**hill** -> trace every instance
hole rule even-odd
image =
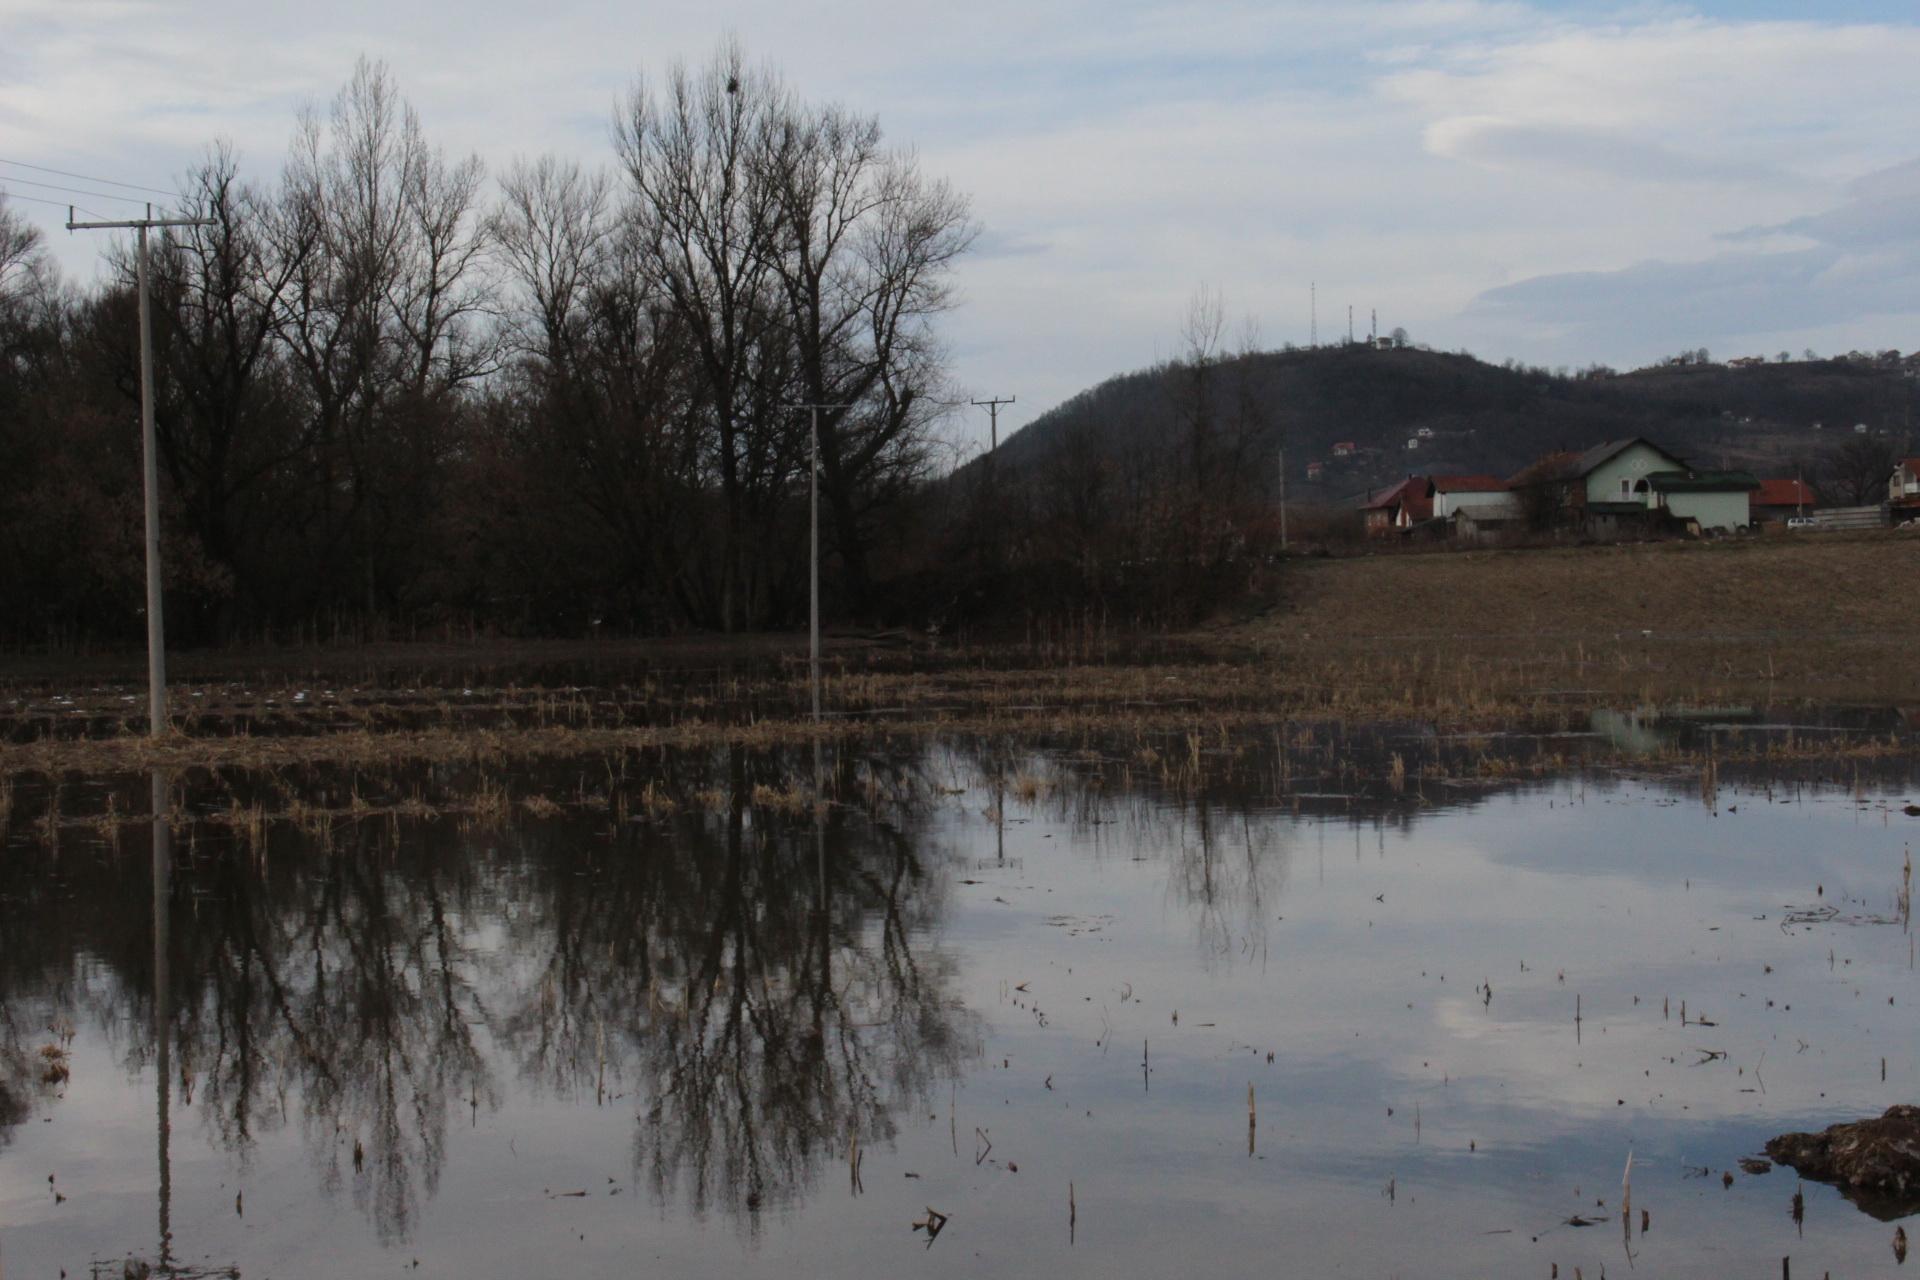
[[[1413,472],[1510,474],[1544,453],[1630,435],[1648,436],[1704,465],[1743,467],[1778,475],[1816,466],[1858,422],[1904,446],[1912,441],[1920,384],[1898,366],[1837,359],[1751,365],[1673,364],[1620,375],[1601,370],[1567,374],[1411,347],[1379,348],[1360,343],[1232,357],[1199,369],[1179,362],[1112,378],[1051,410],[1003,442],[999,463],[1013,472],[1036,467],[1071,436],[1078,448],[1090,436],[1114,459],[1172,454],[1203,415],[1209,431],[1238,438],[1245,456],[1271,459],[1284,443],[1291,492],[1339,500]],[[1337,457],[1335,444],[1355,446]]]

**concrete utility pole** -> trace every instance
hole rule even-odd
[[[75,222],[71,205],[66,229],[133,229],[138,231],[137,277],[139,330],[141,351],[141,409],[148,637],[150,736],[161,737],[167,730],[167,709],[157,481],[157,453],[155,435],[149,276],[149,231],[153,228],[211,225],[211,220],[184,218],[153,218],[151,204],[147,205],[147,218],[116,221]]]
[[[811,416],[810,478],[810,674],[813,719],[817,728],[821,720],[819,574],[818,484],[819,478],[819,415],[821,411],[841,411],[853,407],[847,404],[803,404],[792,407],[808,411]]]

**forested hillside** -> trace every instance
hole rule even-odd
[[[1278,449],[1284,444],[1290,489],[1296,498],[1335,500],[1414,472],[1510,474],[1545,452],[1644,434],[1705,465],[1748,467],[1767,472],[1821,472],[1858,423],[1868,424],[1871,437],[1897,449],[1911,437],[1920,383],[1899,365],[1840,359],[1790,361],[1739,367],[1692,361],[1623,374],[1604,370],[1563,374],[1411,347],[1377,348],[1360,344],[1224,357],[1201,371],[1187,361],[1113,378],[1042,416],[1004,443],[1000,464],[1008,470],[1043,467],[1051,455],[1095,443],[1115,460],[1137,454],[1179,456],[1193,448],[1196,427],[1217,443],[1225,442],[1273,481]],[[1335,444],[1355,444],[1352,456],[1335,456]],[[1194,407],[1205,402],[1209,421],[1198,424]],[[1321,463],[1317,482],[1308,483],[1311,463]]]

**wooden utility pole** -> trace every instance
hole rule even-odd
[[[1286,471],[1284,457],[1284,445],[1278,449],[1278,471],[1280,526],[1280,544],[1283,554],[1288,548],[1287,500],[1286,483]]]
[[[997,451],[997,410],[1002,405],[1016,403],[1017,396],[1008,396],[971,401],[972,405],[979,407],[988,407],[990,414],[990,445],[987,457],[987,470],[989,478],[989,487],[991,490],[994,463],[992,458]]]
[[[159,737],[167,732],[166,672],[157,481],[157,453],[155,433],[149,255],[149,231],[154,228],[212,225],[210,220],[186,218],[154,218],[149,203],[146,218],[115,221],[75,222],[71,212],[66,229],[132,229],[138,232],[137,272],[141,375],[141,412],[147,608],[150,736]]]

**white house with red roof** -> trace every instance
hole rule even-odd
[[[1517,503],[1506,482],[1488,474],[1472,475],[1437,475],[1430,478],[1428,488],[1433,518],[1451,518],[1458,512],[1471,509],[1490,513],[1512,507],[1517,514]]]
[[[1920,455],[1903,459],[1896,466],[1889,480],[1889,503],[1895,524],[1920,515]]]
[[[1753,521],[1771,520],[1782,521],[1796,516],[1810,514],[1819,508],[1819,499],[1812,487],[1799,478],[1769,478],[1759,480],[1759,488],[1750,495],[1750,510]]]

